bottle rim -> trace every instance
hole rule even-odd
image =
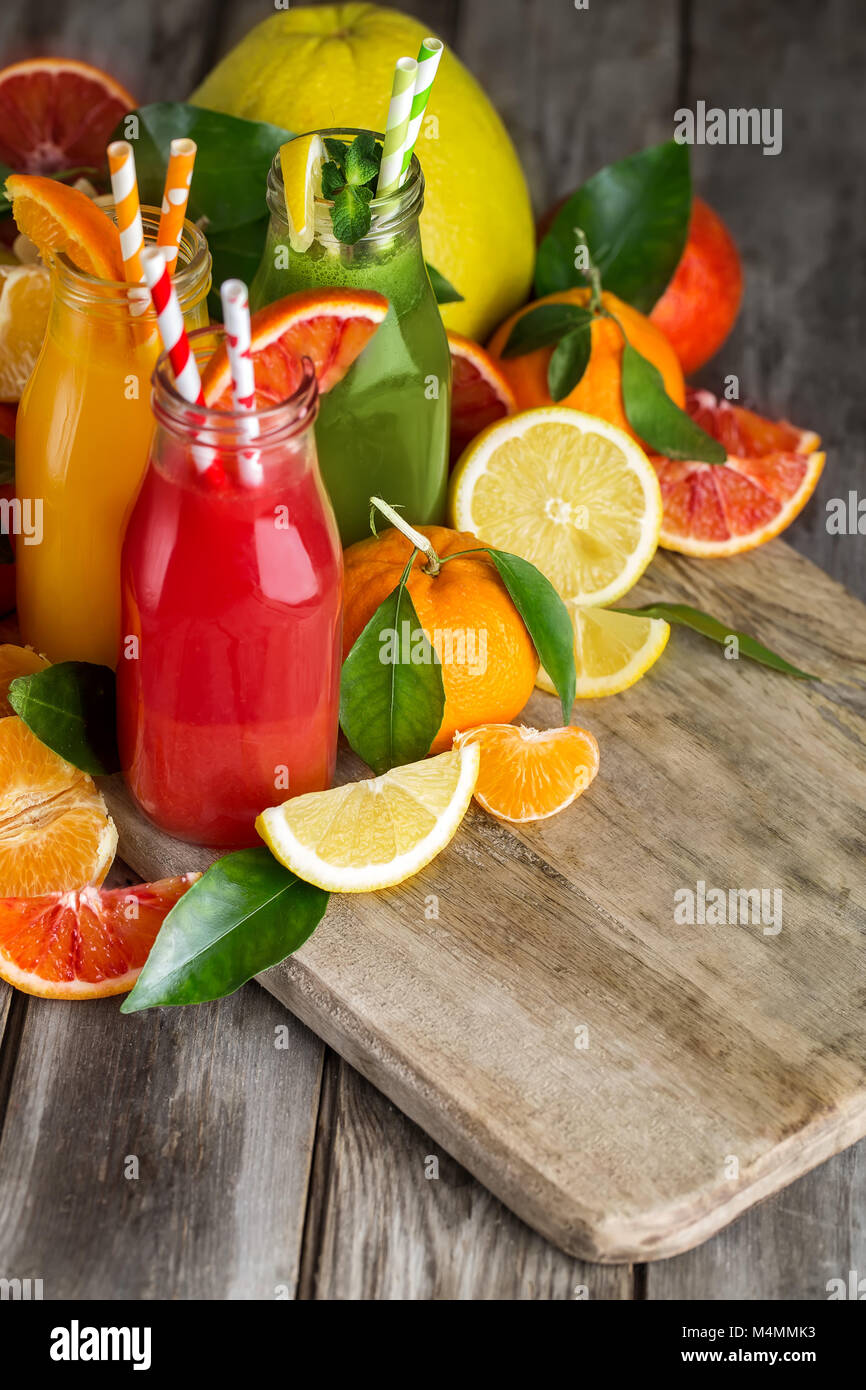
[[[371,213],[371,228],[359,244],[396,233],[407,222],[419,216],[424,204],[425,184],[423,172],[417,154],[413,153],[404,183],[392,193],[373,198],[369,205]],[[287,224],[283,179],[279,151],[274,157],[268,174],[267,191],[267,203],[271,213]],[[314,200],[314,219],[317,238],[339,243],[334,235],[331,219],[333,201],[317,195]],[[384,133],[352,127],[331,127],[305,133],[317,134],[323,138],[353,138],[360,134],[372,134],[378,141],[384,141]]]
[[[294,438],[312,426],[317,416],[319,399],[318,383],[313,362],[306,356],[301,359],[299,384],[293,393],[280,402],[251,410],[239,409],[226,410],[187,401],[177,390],[168,351],[163,351],[157,359],[151,378],[153,412],[158,422],[176,434],[193,434],[198,441],[225,452],[273,445]],[[188,333],[189,344],[200,368],[211,357],[216,345],[226,339],[225,329],[219,325],[209,325]]]
[[[128,312],[130,301],[130,283],[95,276],[75,265],[65,252],[55,252],[50,259],[50,266],[55,273],[57,285],[65,301],[86,305],[101,305]],[[211,287],[212,258],[204,233],[187,218],[183,223],[176,271],[171,275],[181,308],[186,308],[202,299]],[[149,245],[155,244],[161,215],[160,208],[141,204],[141,214],[145,243]],[[147,301],[147,308],[135,316],[137,321],[155,321],[156,316],[146,290],[143,286],[136,294]],[[94,199],[95,204],[109,217],[114,218],[114,201],[110,194]]]

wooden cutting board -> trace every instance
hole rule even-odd
[[[332,899],[322,926],[292,959],[261,977],[262,983],[531,1225],[572,1254],[609,1263],[670,1257],[708,1238],[737,1215],[866,1133],[866,609],[808,561],[779,541],[747,557],[700,564],[661,554],[631,601],[686,600],[755,635],[796,664],[826,678],[815,687],[769,672],[679,629],[653,671],[627,693],[577,705],[574,718],[596,732],[602,753],[599,777],[585,797],[561,816],[522,828],[504,828],[473,806],[451,846],[417,878],[388,893]],[[689,925],[675,920],[675,893],[702,883],[722,890],[762,888],[782,892],[781,931],[770,924]],[[159,835],[134,810],[116,778],[107,792],[121,835],[121,854],[145,879],[205,866],[213,856]],[[557,723],[557,704],[539,692],[523,722]],[[343,754],[340,780],[363,774],[357,759]]]

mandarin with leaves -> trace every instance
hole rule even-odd
[[[433,575],[426,555],[417,554],[406,585],[419,621],[439,657],[445,696],[444,718],[430,751],[436,753],[450,747],[454,733],[485,723],[508,723],[522,710],[532,693],[539,662],[532,640],[494,564],[474,535],[434,525],[416,528],[429,541],[440,559],[454,555]],[[398,586],[414,547],[397,528],[389,528],[379,535],[350,546],[344,553],[344,659],[378,608]]]
[[[675,352],[665,335],[648,318],[614,295],[604,291],[600,304],[613,318],[601,315],[590,325],[591,347],[585,371],[575,387],[556,403],[600,418],[638,439],[627,418],[622,396],[623,331],[632,347],[660,371],[667,394],[681,408],[685,401],[685,384],[682,370]],[[518,356],[504,356],[504,350],[515,325],[525,316],[542,305],[563,304],[586,308],[590,302],[590,289],[578,287],[544,297],[522,308],[499,327],[488,344],[488,352],[510,385],[519,411],[554,404],[548,381],[548,367],[554,351],[553,344]]]

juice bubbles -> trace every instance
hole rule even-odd
[[[317,399],[316,377],[306,362],[299,390],[285,402],[250,414],[190,407],[175,392],[167,359],[161,358],[153,379],[157,427],[149,467],[127,529],[121,563],[121,644],[117,667],[118,733],[122,763],[133,795],[147,815],[169,833],[209,845],[237,847],[259,843],[253,820],[262,809],[297,794],[325,789],[332,783],[337,742],[342,610],[342,558],[336,525],[318,470],[313,429]],[[248,445],[251,414],[259,424],[256,445],[263,478],[256,485],[242,483],[237,469],[241,452]],[[227,481],[218,487],[196,467],[204,447],[215,451]]]
[[[23,639],[55,661],[80,660],[115,665],[119,616],[119,565],[123,532],[144,473],[153,426],[149,382],[160,347],[152,307],[133,319],[126,286],[86,275],[60,253],[52,264],[54,295],[48,329],[41,352],[19,407],[16,435],[16,489],[23,506],[42,506],[42,537],[39,544],[18,543],[16,550],[18,616]],[[174,284],[189,328],[206,324],[211,260],[203,235],[187,221],[184,230]],[[141,212],[147,241],[155,240],[159,212],[146,206]]]
[[[333,503],[344,546],[369,535],[369,497],[374,494],[401,508],[406,520],[416,525],[444,521],[450,414],[451,368],[447,339],[423,259],[418,221],[423,203],[424,180],[415,157],[404,185],[397,193],[371,202],[372,222],[369,234],[353,246],[342,246],[334,236],[328,201],[316,200],[314,243],[299,255],[290,246],[279,157],[268,175],[268,199],[271,215],[265,252],[250,292],[253,309],[297,290],[347,287],[376,290],[390,300],[389,314],[343,380],[323,398],[316,430],[322,474]],[[321,135],[350,140],[359,132],[334,130]]]

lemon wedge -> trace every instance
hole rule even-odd
[[[321,170],[325,152],[321,137],[315,133],[297,137],[280,147],[280,157],[290,241],[293,250],[299,253],[305,252],[312,243],[314,236],[315,199],[321,188]]]
[[[256,820],[256,829],[277,859],[300,878],[333,892],[367,892],[399,884],[427,865],[452,839],[469,805],[478,777],[481,750],[475,744],[392,770],[379,777],[315,793],[304,794],[264,811]]]
[[[621,430],[596,417],[562,407],[544,407],[516,414],[494,423],[465,449],[451,481],[450,506],[453,525],[500,549],[510,551],[533,563],[548,577],[565,601],[599,605],[613,602],[635,583],[656,552],[662,517],[662,498],[655,471],[641,448]]]
[[[593,698],[619,693],[637,682],[662,654],[670,634],[670,626],[665,620],[628,614],[609,609],[587,608],[574,604],[568,604],[575,633],[576,697]],[[545,670],[540,669],[535,682],[539,687],[552,694],[557,692]]]

